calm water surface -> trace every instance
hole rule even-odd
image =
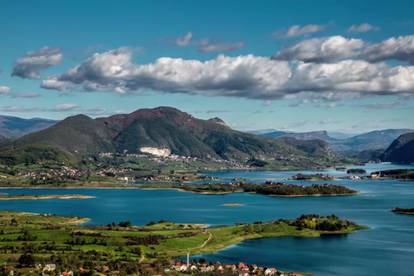
[[[73,200],[32,200],[0,201],[0,209],[82,216],[91,218],[90,224],[106,224],[115,221],[130,220],[135,224],[142,224],[163,219],[179,222],[205,223],[214,225],[271,220],[281,218],[295,218],[303,214],[315,213],[320,214],[334,214],[370,227],[370,229],[356,232],[347,236],[318,238],[282,238],[247,241],[215,253],[201,256],[209,260],[227,262],[237,262],[241,261],[266,266],[275,266],[281,269],[313,272],[318,275],[414,275],[414,217],[395,214],[389,211],[394,207],[414,207],[414,182],[389,180],[379,181],[365,180],[361,181],[339,180],[335,183],[348,186],[361,192],[358,196],[336,197],[278,198],[251,194],[203,195],[167,190],[109,190],[87,189],[78,190],[12,189],[1,189],[0,193],[17,194],[60,194],[77,193],[97,196],[93,199]],[[239,171],[235,172],[217,172],[212,175],[223,178],[244,177],[252,180],[273,179],[288,177],[298,172],[274,172]],[[389,164],[370,164],[364,167],[369,172],[376,170],[402,167]],[[238,207],[223,207],[224,203],[240,203],[245,205]],[[340,176],[346,173],[333,170],[323,172]]]

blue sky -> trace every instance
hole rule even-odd
[[[414,1],[209,1],[1,1],[0,6],[0,114],[24,117],[42,117],[60,119],[73,114],[84,113],[94,117],[129,112],[141,108],[161,106],[173,106],[201,118],[220,117],[233,127],[241,130],[264,129],[278,129],[300,131],[324,129],[354,133],[375,129],[392,128],[414,128],[413,74],[414,47],[409,40],[414,33]],[[339,35],[343,38],[342,51],[331,54],[306,48],[306,55],[316,55],[315,60],[306,60],[296,52],[288,52],[290,46],[306,41],[315,39],[314,43],[333,37],[337,40]],[[344,78],[361,69],[361,74],[341,85],[335,85],[343,79],[321,84],[303,79],[314,75],[313,71],[304,77],[299,62],[326,73],[342,66],[334,78]],[[277,69],[274,76],[266,72],[286,63],[297,81],[291,80],[275,89],[273,81],[289,77]],[[200,73],[207,76],[197,82],[198,75],[193,73],[188,64],[189,59],[204,62],[215,61],[213,65],[200,64]],[[48,60],[38,68],[28,61],[29,53],[44,54]],[[131,57],[114,76],[103,70],[111,70],[117,65],[114,56]],[[393,53],[384,58],[386,39],[404,37],[397,46],[391,44]],[[110,53],[98,69],[92,61],[94,53]],[[48,79],[58,80],[65,87],[61,90],[41,84]],[[283,59],[276,54],[284,50],[290,58],[268,64],[265,58]],[[166,64],[155,64],[162,57],[171,58],[173,62]],[[237,57],[241,57],[242,68],[234,72]],[[71,69],[83,64],[82,69],[72,75],[68,74]],[[166,79],[171,71],[175,72],[177,79]],[[348,60],[362,63],[337,65]],[[404,73],[396,73],[398,65],[403,67]],[[155,71],[140,66],[155,65]],[[216,60],[221,55],[229,59],[224,61]],[[363,77],[373,71],[371,79]],[[157,76],[159,70],[166,74]],[[248,89],[241,87],[245,81]],[[365,43],[354,48],[354,44]],[[395,52],[402,48],[404,52]]]

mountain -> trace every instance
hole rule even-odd
[[[142,147],[168,148],[172,153],[177,155],[213,159],[247,161],[251,159],[257,159],[276,160],[285,164],[297,165],[302,167],[313,166],[336,159],[336,155],[331,151],[327,143],[318,140],[300,141],[291,138],[277,139],[277,140],[237,131],[230,128],[220,119],[201,120],[171,107],[161,107],[152,109],[141,109],[129,114],[123,114],[102,118],[93,119],[84,115],[79,115],[67,118],[44,130],[29,134],[12,142],[3,148],[3,159],[12,160],[16,157],[16,153],[29,148],[29,152],[39,146],[61,151],[65,154],[74,157],[96,154],[102,152],[118,152],[139,153]]]
[[[382,159],[385,161],[400,163],[414,163],[414,132],[410,132],[402,135],[397,138],[387,149],[382,156]]]
[[[33,132],[35,132],[49,127],[56,123],[56,121],[52,120],[45,119],[39,118],[25,119],[16,117],[8,116],[0,116],[0,140],[6,138],[17,138]]]
[[[340,133],[336,133],[332,134],[325,131],[299,132],[286,132],[274,130],[268,131],[260,131],[254,132],[260,135],[271,138],[291,137],[300,140],[308,140],[317,139],[322,140],[328,143],[334,151],[354,157],[361,156],[364,160],[372,156],[375,160],[399,135],[412,131],[409,129],[386,129],[384,130],[378,130],[348,137],[344,134]],[[341,139],[337,137],[346,137]]]
[[[386,129],[384,130],[378,130],[365,133],[348,138],[344,139],[335,139],[329,142],[333,149],[338,152],[358,152],[370,150],[371,151],[382,149],[386,149],[396,138],[405,133],[413,131],[409,129]]]

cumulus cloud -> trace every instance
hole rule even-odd
[[[354,57],[365,44],[361,39],[350,39],[340,36],[330,36],[332,37],[310,39],[302,41],[284,48],[274,56],[275,59],[284,60],[299,60],[307,62],[323,62],[339,60]]]
[[[132,51],[127,48],[120,48],[102,53],[96,54],[63,74],[47,80],[42,84],[45,88],[53,79],[51,89],[82,89],[86,91],[112,91],[123,94],[151,90],[169,93],[183,93],[210,96],[218,95],[270,100],[270,99],[304,97],[319,97],[332,101],[357,95],[412,95],[414,88],[414,66],[390,66],[384,63],[372,63],[362,60],[344,60],[333,63],[290,62],[251,55],[232,57],[221,55],[213,59],[204,61],[165,57],[148,64],[136,64],[132,62]]]
[[[310,24],[306,25],[302,25],[304,26],[298,25],[294,25],[290,27],[286,30],[281,30],[277,31],[272,35],[276,38],[290,38],[294,37],[307,35],[324,31],[325,30],[327,26],[325,25]]]
[[[39,77],[41,71],[46,69],[52,66],[60,64],[62,60],[62,54],[59,48],[44,47],[36,51],[28,52],[25,56],[18,59],[15,63],[13,69],[12,76],[17,76],[23,78],[35,79]]]
[[[227,52],[236,50],[240,49],[244,47],[244,43],[242,42],[213,42],[209,40],[205,39],[198,42],[198,51],[203,53],[220,52]]]
[[[184,35],[180,37],[178,37],[174,40],[174,44],[178,46],[183,47],[187,46],[192,40],[193,36],[192,32],[189,32]]]
[[[393,37],[378,43],[371,44],[360,39],[347,38],[340,36],[334,36],[322,38],[307,39],[281,49],[273,58],[281,60],[298,60],[308,62],[335,62],[339,60],[350,59],[356,59],[365,60],[371,62],[379,62],[393,59],[414,64],[414,35],[406,35],[408,36]]]
[[[10,93],[11,89],[10,87],[6,86],[1,86],[0,84],[0,94],[6,94]]]
[[[373,44],[367,47],[362,52],[359,57],[368,60],[372,62],[384,61],[385,60],[392,59],[409,62],[410,64],[414,64],[414,35],[409,35],[405,36],[393,37],[376,44]]]
[[[374,26],[368,23],[361,23],[363,24],[356,25],[352,25],[348,30],[348,32],[355,33],[363,33],[372,31],[376,31],[379,30],[379,27]]]

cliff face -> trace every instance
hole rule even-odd
[[[382,160],[385,161],[400,163],[414,163],[414,132],[404,134],[398,137],[388,148],[382,155]]]

